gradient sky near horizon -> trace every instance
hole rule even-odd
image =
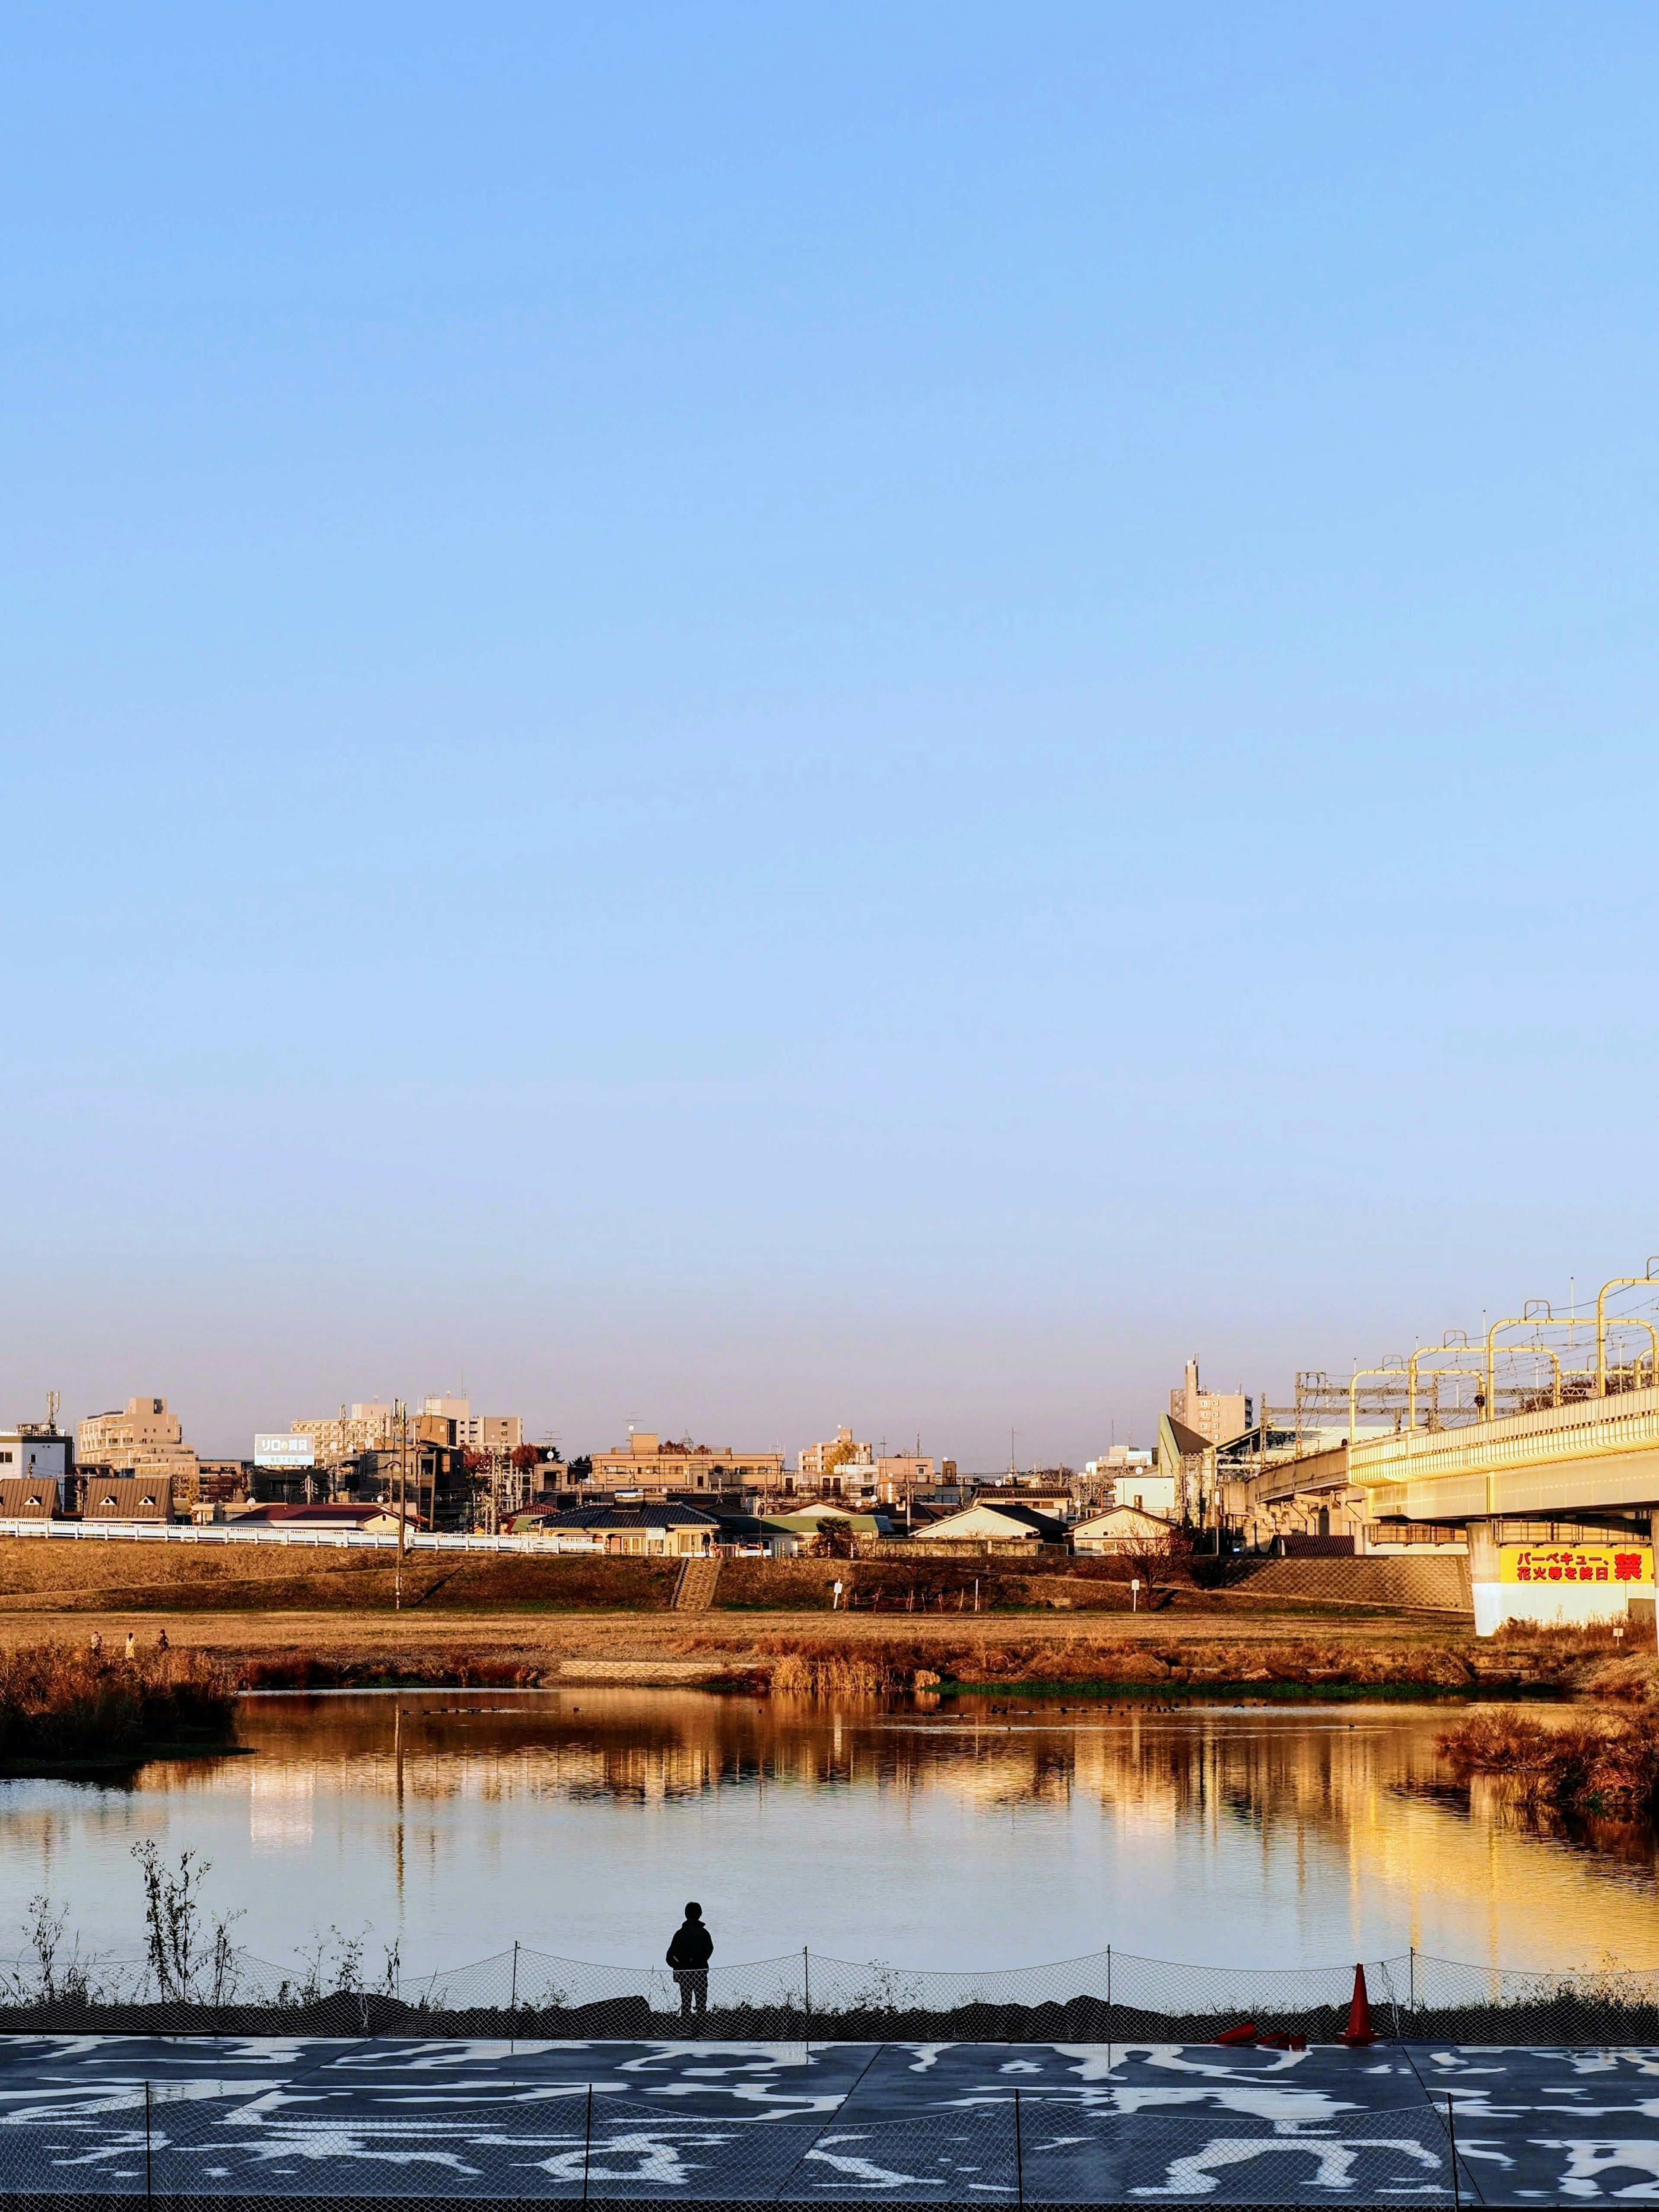
[[[1078,1459],[1150,1429],[1188,1352],[1214,1385],[1286,1393],[1297,1367],[1347,1368],[1647,1262],[1654,1129],[1655,549],[1659,15],[1638,5],[968,5],[441,8],[405,4],[15,8],[0,66],[0,667],[6,818],[0,1417],[166,1392],[204,1450],[357,1398],[460,1389],[580,1450],[642,1426],[787,1452],[836,1425],[987,1465]]]

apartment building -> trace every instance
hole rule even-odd
[[[445,1419],[453,1425],[454,1446],[458,1449],[494,1457],[507,1457],[524,1443],[521,1416],[475,1414],[466,1397],[428,1396],[422,1402],[422,1412],[424,1417]]]
[[[624,1447],[592,1454],[591,1483],[594,1488],[616,1491],[641,1487],[659,1492],[721,1492],[748,1486],[775,1489],[781,1484],[782,1455],[745,1451],[661,1438],[654,1432],[631,1430]]]
[[[196,1451],[183,1442],[181,1424],[163,1397],[141,1396],[129,1399],[124,1409],[88,1416],[78,1425],[76,1455],[83,1470],[96,1468],[110,1473],[170,1483],[174,1497],[194,1503],[199,1486],[199,1466]]]
[[[1111,1479],[1135,1470],[1146,1470],[1154,1464],[1155,1455],[1151,1450],[1126,1445],[1114,1445],[1097,1459],[1086,1462],[1083,1470],[1085,1475]]]
[[[1223,1443],[1250,1428],[1254,1419],[1253,1400],[1247,1393],[1219,1394],[1204,1390],[1200,1385],[1198,1360],[1195,1356],[1186,1364],[1182,1386],[1170,1392],[1170,1416],[1212,1444]]]
[[[44,1486],[52,1486],[57,1507],[67,1506],[70,1499],[70,1483],[74,1469],[74,1444],[70,1436],[25,1423],[9,1431],[0,1431],[0,1482],[26,1485],[32,1494]]]
[[[867,1469],[873,1481],[876,1455],[872,1443],[855,1441],[849,1428],[842,1425],[834,1439],[802,1447],[798,1458],[798,1480],[805,1484],[822,1484],[839,1468]]]
[[[1141,1507],[1158,1513],[1173,1514],[1177,1502],[1176,1479],[1159,1470],[1155,1455],[1149,1449],[1124,1445],[1113,1445],[1106,1454],[1085,1462],[1079,1487],[1081,1501],[1092,1511],[1108,1510],[1118,1504]]]
[[[390,1449],[396,1443],[399,1429],[392,1406],[379,1401],[355,1403],[348,1409],[343,1405],[337,1418],[294,1419],[289,1432],[312,1439],[313,1464],[321,1467],[337,1466],[364,1451]]]
[[[874,1468],[874,1492],[877,1503],[896,1504],[935,1485],[935,1462],[932,1457],[917,1455],[879,1455]]]
[[[84,1418],[77,1426],[77,1455],[81,1460],[110,1467],[129,1466],[136,1456],[161,1457],[183,1449],[181,1424],[163,1397],[131,1397],[123,1410],[107,1412]]]
[[[364,1453],[397,1451],[401,1441],[400,1425],[394,1406],[380,1401],[363,1401],[342,1408],[335,1419],[295,1420],[290,1424],[290,1433],[313,1438],[314,1464],[319,1468],[337,1468]],[[455,1442],[450,1425],[446,1418],[423,1412],[407,1415],[409,1445],[450,1446]]]

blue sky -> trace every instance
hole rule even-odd
[[[55,1386],[75,1413],[163,1389],[205,1449],[356,1397],[460,1388],[580,1449],[642,1425],[788,1451],[840,1421],[982,1464],[1081,1455],[1150,1425],[1189,1351],[1214,1382],[1267,1391],[1646,1262],[1654,1084],[1656,161],[1650,112],[1659,19],[1638,7],[436,8],[18,8],[0,71],[0,691],[8,822],[0,1410],[13,1419]]]

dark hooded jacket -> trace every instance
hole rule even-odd
[[[706,1967],[712,1954],[714,1944],[710,1932],[702,1920],[686,1919],[676,1933],[665,1955],[666,1964],[672,1968],[682,1969]]]

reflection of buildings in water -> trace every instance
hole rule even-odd
[[[1117,1834],[1122,1866],[1170,1866],[1182,1847],[1181,1879],[1206,1881],[1221,1859],[1265,1898],[1346,1893],[1355,1956],[1382,1926],[1443,1955],[1570,1966],[1632,1949],[1632,1905],[1651,1892],[1651,1850],[1636,1864],[1565,1856],[1562,1844],[1532,1833],[1478,1790],[1473,1808],[1423,1793],[1445,1780],[1433,1747],[1443,1722],[1437,1714],[1279,1713],[1264,1710],[926,1719],[871,1707],[814,1712],[694,1692],[586,1691],[496,1711],[445,1712],[391,1700],[260,1700],[241,1731],[265,1756],[223,1765],[215,1783],[193,1773],[188,1787],[240,1788],[242,1771],[254,1768],[251,1817],[256,1843],[285,1850],[309,1839],[313,1793],[386,1796],[410,1805],[497,1808],[543,1799],[648,1808],[761,1789],[853,1793],[879,1852],[886,1804],[938,1796],[972,1814],[1090,1806]]]
[[[316,1769],[295,1760],[267,1765],[256,1761],[250,1776],[249,1826],[251,1846],[255,1854],[308,1849],[313,1840],[317,1777]]]

